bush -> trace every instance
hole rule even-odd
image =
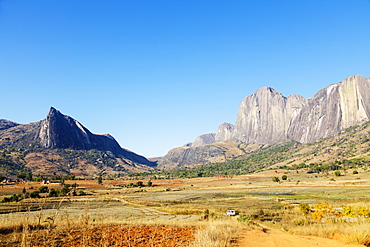
[[[241,222],[245,222],[250,220],[245,216],[247,215],[242,215],[242,214],[238,216],[237,220]]]
[[[58,191],[56,191],[56,190],[52,188],[53,189],[50,189],[48,196],[49,197],[58,197]]]
[[[33,198],[40,198],[40,194],[39,196],[40,192],[38,191],[34,191],[30,193],[30,197]]]
[[[338,170],[334,172],[334,175],[337,176],[341,176],[340,170],[339,172]]]
[[[42,186],[38,189],[39,193],[48,193],[49,192],[49,188],[46,186]]]
[[[282,180],[287,180],[287,175],[283,175],[282,178]]]
[[[310,206],[308,204],[304,203],[300,203],[299,206],[301,211],[304,216],[307,216],[311,211]]]
[[[82,196],[87,194],[82,190],[78,190],[77,193],[78,196]]]
[[[354,169],[353,174],[358,174],[358,172],[359,171],[355,170]]]
[[[276,182],[280,182],[280,179],[277,177],[275,177],[271,179],[273,180],[271,181]]]

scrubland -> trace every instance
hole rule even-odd
[[[152,187],[123,187],[129,183],[134,183],[138,181],[103,181],[103,185],[97,185],[97,181],[66,181],[66,183],[78,182],[78,189],[86,191],[86,196],[68,196],[56,198],[33,198],[20,201],[0,204],[0,246],[7,246],[182,246],[238,246],[246,231],[252,230],[264,232],[267,228],[278,229],[287,234],[293,234],[329,238],[352,244],[370,245],[370,174],[366,169],[354,174],[350,171],[339,177],[331,173],[308,174],[304,171],[269,170],[256,174],[233,177],[157,180],[152,180]],[[14,185],[4,185],[0,190],[0,196],[5,197],[21,192],[25,187],[27,191],[36,190],[39,185],[35,183]],[[20,204],[39,205],[19,213]],[[231,218],[225,215],[228,209],[235,209],[239,214]],[[287,179],[273,182],[274,177],[281,177],[287,175]]]

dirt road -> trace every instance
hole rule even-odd
[[[364,245],[351,245],[341,242],[324,238],[308,236],[291,235],[275,229],[265,227],[264,231],[260,230],[250,230],[245,232],[243,238],[240,240],[239,245],[241,247],[316,247],[320,246],[325,247],[364,247]]]

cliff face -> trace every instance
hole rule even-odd
[[[287,98],[275,90],[269,87],[263,87],[253,94],[245,98],[242,102],[238,112],[238,116],[236,122],[236,127],[233,134],[229,135],[236,139],[240,140],[247,143],[255,143],[259,144],[274,143],[286,140],[286,134],[292,119],[298,115],[302,108],[306,104],[306,100],[302,96],[294,95],[290,96]]]
[[[60,148],[83,149],[81,150],[95,148],[96,143],[92,143],[92,139],[94,139],[94,135],[77,121],[70,117],[62,114],[54,108],[50,108],[50,110],[46,118],[42,121],[40,130],[39,135],[40,142],[43,147],[48,148]]]
[[[54,108],[51,108],[46,118],[41,123],[41,127],[38,136],[41,145],[45,148],[65,148],[81,150],[89,150],[94,149],[112,152],[116,157],[128,159],[130,161],[136,163],[148,165],[153,165],[153,163],[149,161],[144,157],[122,148],[112,136],[108,135],[97,135],[92,133],[80,123],[76,120],[68,116],[64,115]]]
[[[370,119],[370,82],[360,75],[356,75],[347,78],[342,82],[331,85],[321,90],[312,97],[304,107],[298,117],[294,119],[287,133],[287,138],[295,140],[303,143],[307,143],[338,134],[341,131],[349,127],[358,125]]]
[[[271,88],[267,87],[262,88],[253,94],[246,97],[242,102],[239,109],[235,127],[225,128],[225,123],[220,126],[216,134],[216,140],[221,141],[225,139],[234,138],[247,143],[263,144],[280,142],[289,139],[304,143],[312,142],[322,138],[328,137],[337,134],[342,130],[351,126],[358,125],[370,119],[370,80],[360,75],[356,75],[347,78],[342,82],[331,85],[321,90],[317,93],[312,98],[308,99],[298,95],[292,95],[285,97],[280,93]]]
[[[266,144],[282,142],[288,140],[292,140],[304,143],[309,143],[324,138],[336,135],[346,128],[358,125],[370,120],[370,79],[366,79],[361,75],[356,75],[347,78],[343,81],[329,86],[319,91],[311,98],[307,99],[299,95],[291,95],[285,97],[277,91],[269,87],[264,87],[256,91],[255,93],[244,98],[239,108],[237,119],[235,125],[228,123],[224,123],[219,126],[214,138],[214,142],[221,142],[226,140],[235,139],[248,144]],[[186,159],[191,161],[190,155],[193,151],[187,150]],[[176,162],[175,153],[171,153],[172,163]],[[200,150],[203,150],[202,154],[207,151],[199,148],[194,155],[199,155]],[[206,144],[210,144],[211,139],[209,138]],[[197,140],[198,146],[203,143]],[[196,140],[204,138],[200,136]],[[176,153],[181,156],[183,153]],[[165,161],[167,154],[164,158]]]
[[[12,150],[16,150],[21,153],[25,153],[25,159],[19,162],[34,172],[42,174],[59,173],[65,174],[74,173],[80,173],[86,176],[95,176],[101,172],[115,173],[126,172],[140,172],[153,170],[152,166],[156,164],[137,154],[121,147],[115,139],[109,135],[98,135],[92,133],[80,123],[71,117],[64,115],[54,108],[50,108],[48,115],[44,120],[35,123],[27,124],[19,124],[5,120],[0,120],[0,148]],[[50,158],[46,158],[51,155],[54,159],[58,159],[58,162],[49,162]],[[44,161],[41,157],[45,157]]]

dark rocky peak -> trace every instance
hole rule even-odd
[[[84,149],[92,149],[90,138],[93,134],[85,128],[82,124],[70,117],[62,114],[61,112],[52,107],[51,107],[47,116],[42,122],[40,131],[39,136],[41,144],[46,148],[61,148]]]
[[[52,107],[51,107],[47,116],[43,121],[42,119],[38,138],[41,144],[45,148],[65,148],[81,150],[87,150],[96,149],[102,151],[109,151],[117,157],[128,159],[131,162],[153,166],[154,164],[144,157],[122,148],[114,138],[110,135],[98,135],[92,133],[79,122],[71,117],[63,114],[59,111]]]
[[[63,114],[59,111],[52,107],[51,107],[47,116],[43,121],[42,119],[40,130],[38,134],[38,138],[41,144],[45,148],[65,148],[81,150],[88,150],[95,149],[103,151],[109,151],[117,157],[128,159],[136,163],[148,165],[155,165],[144,157],[122,148],[120,146],[116,140],[110,135],[98,135],[92,133],[79,122],[71,117]]]

